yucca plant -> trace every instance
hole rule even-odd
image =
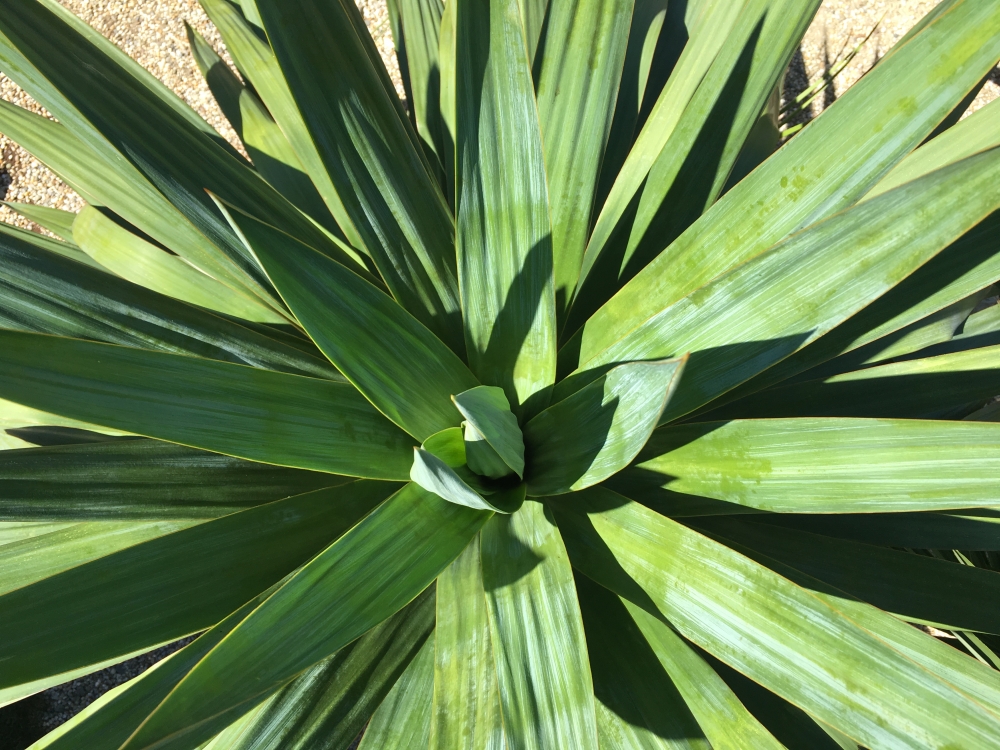
[[[0,1],[0,68],[51,112],[55,121],[0,103],[0,129],[60,175],[88,204],[79,214],[16,206],[62,241],[3,226],[0,236],[0,426],[0,705],[195,633],[196,639],[34,745],[54,749],[310,748],[394,748],[1000,748],[1000,573],[1000,423],[1000,307],[987,305],[1000,270],[1000,104],[957,120],[1000,55],[1000,2],[945,0],[825,113],[779,147],[780,79],[820,0],[392,0],[389,5],[406,96],[401,101],[352,0],[202,0],[240,74],[192,30],[192,52],[246,151],[238,151],[124,53],[51,0]]]

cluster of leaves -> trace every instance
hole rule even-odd
[[[1000,275],[1000,104],[957,120],[1000,55],[1000,2],[944,0],[826,112],[775,151],[774,92],[820,0],[390,0],[407,101],[403,107],[352,0],[200,0],[225,41],[239,75],[191,30],[192,53],[246,150],[242,154],[127,56],[52,0],[5,0],[0,15],[0,68],[56,116],[51,121],[0,101],[0,129],[58,173],[88,204],[77,216],[32,206],[16,207],[61,240],[0,226],[0,706],[193,633],[197,639],[38,742],[36,748],[106,750],[348,748],[366,726],[361,748],[983,748],[1000,746],[1000,573],[1000,407],[1000,306],[986,304]]]

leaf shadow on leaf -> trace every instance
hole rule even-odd
[[[545,281],[552,278],[553,268],[551,235],[547,235],[531,248],[507,290],[504,303],[494,322],[488,343],[480,358],[487,362],[496,362],[500,358],[509,363],[515,362],[530,334],[530,327],[524,325],[524,321],[533,321],[538,314],[546,288]],[[547,406],[551,393],[551,387],[545,387],[534,393],[522,404],[516,403],[516,392],[514,388],[513,367],[508,367],[506,372],[493,372],[483,380],[484,384],[502,386],[511,404],[511,410],[519,417],[522,424]]]
[[[636,192],[578,291],[567,320],[564,334],[571,335],[602,305],[664,250],[715,201],[733,164],[729,164],[725,176],[716,177],[725,156],[730,134],[735,124],[764,21],[763,17],[753,31],[693,144],[673,178],[671,185],[634,249],[628,254],[633,224],[648,182],[648,175]],[[663,158],[662,154],[651,169],[651,174]],[[683,119],[677,127],[685,125]]]
[[[755,53],[766,17],[764,13],[751,33],[704,123],[672,182],[671,186],[621,272],[617,285],[622,286],[653,260],[663,249],[667,247],[715,201],[735,160],[735,153],[729,158],[730,164],[724,164],[723,159],[733,150],[729,143],[750,75]],[[726,167],[726,175],[718,175],[720,167]]]
[[[703,734],[668,673],[664,670],[656,654],[619,597],[576,570],[575,581],[587,637],[596,698],[603,706],[626,723],[664,739],[695,739],[705,742]]]
[[[499,589],[512,585],[529,574],[542,562],[542,558],[526,545],[511,532],[512,516],[497,514],[487,522],[496,526],[499,532],[491,535],[494,545],[498,547],[502,544],[502,550],[507,559],[506,564],[492,566],[487,590]],[[494,549],[495,558],[501,549]]]
[[[625,570],[594,526],[587,513],[610,510],[628,503],[628,499],[619,495],[603,492],[585,492],[581,493],[586,499],[586,510],[582,510],[573,494],[547,498],[544,503],[552,510],[573,567],[599,584],[621,596],[658,618],[663,618],[657,606],[646,592]]]
[[[960,419],[988,403],[1000,393],[1000,368],[900,375],[835,382],[809,381],[762,391],[752,396],[722,407],[717,412],[709,412],[699,418],[743,419],[748,418],[835,417],[915,419]]]
[[[607,442],[620,399],[616,396],[603,403],[604,387],[595,387],[586,392],[593,397],[585,412],[581,409],[579,415],[580,423],[586,425],[585,431],[579,429],[576,434],[568,437],[574,450],[571,456],[563,450],[567,444],[564,440],[557,443],[548,441],[543,445],[532,445],[530,439],[531,432],[525,432],[525,476],[528,481],[542,473],[551,474],[543,471],[545,467],[559,466],[562,484],[567,487],[571,486],[588,472]],[[602,385],[606,376],[602,376],[590,386]]]

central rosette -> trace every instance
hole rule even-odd
[[[449,501],[470,507],[509,513],[519,508],[525,497],[524,475],[525,459],[524,441],[518,422],[502,389],[489,386],[478,386],[452,397],[453,402],[464,421],[458,426],[444,430],[428,437],[419,448],[414,449],[414,462],[410,473],[411,479],[425,489]]]

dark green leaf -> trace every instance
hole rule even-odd
[[[383,417],[350,384],[267,371],[215,361],[36,334],[0,330],[0,347],[5,353],[0,365],[0,397],[83,421],[248,459],[298,468],[383,479],[406,479],[412,459],[412,439]]]
[[[410,483],[292,576],[280,591],[263,604],[195,667],[122,749],[145,748],[168,738],[189,748],[210,738],[233,719],[216,726],[218,717],[250,708],[301,672],[331,655],[413,600],[458,555],[490,515],[450,504]],[[222,672],[228,676],[225,688],[221,690],[216,677]]]
[[[7,520],[54,520],[197,519],[212,518],[293,495],[344,483],[346,479],[328,474],[287,469],[155,441],[131,439],[0,452],[0,518]]]
[[[155,349],[271,369],[338,380],[343,379],[311,344],[303,347],[308,353],[280,341],[281,335],[272,327],[264,334],[105,273],[56,257],[25,234],[0,232],[0,320],[5,327],[95,340],[140,348]]]
[[[461,352],[459,291],[455,273],[453,222],[445,201],[417,149],[415,136],[386,89],[387,76],[372,64],[362,64],[375,49],[362,24],[359,35],[360,16],[353,4],[315,0],[289,0],[280,4],[266,3],[259,7],[266,31],[295,102],[348,215],[390,289],[401,305],[445,341],[455,352]]]
[[[420,441],[459,422],[450,396],[476,386],[477,381],[463,362],[429,330],[390,297],[346,268],[281,232],[235,209],[226,213],[257,258],[287,305],[326,356],[381,412]]]
[[[15,685],[66,671],[180,637],[211,626],[313,556],[350,527],[397,486],[378,482],[356,482],[337,489],[323,490],[264,505],[210,521],[104,556],[11,592],[0,598],[4,616],[4,637],[0,650],[4,665],[0,687]]]

